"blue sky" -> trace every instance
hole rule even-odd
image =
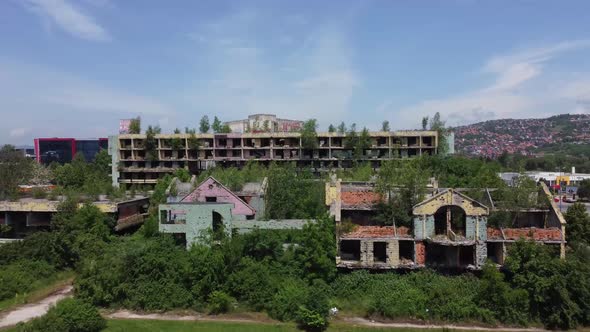
[[[565,113],[588,113],[590,109],[590,1],[504,1],[452,0],[444,1],[270,1],[10,0],[0,1],[0,143],[30,144],[33,137],[101,137],[116,133],[119,119],[141,115],[144,124],[158,124],[166,131],[187,126],[196,128],[202,115],[218,116],[223,120],[239,119],[253,113],[274,113],[283,117],[299,119],[317,118],[322,130],[341,121],[377,129],[383,120],[389,120],[393,129],[419,128],[422,116],[440,112],[450,126],[504,117],[523,118]]]

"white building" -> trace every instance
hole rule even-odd
[[[254,114],[247,117],[249,118],[242,120],[230,121],[223,123],[229,126],[232,132],[286,132],[297,131],[303,127],[303,121],[276,118],[278,117],[273,114]]]

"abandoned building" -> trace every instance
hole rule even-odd
[[[266,179],[259,183],[246,183],[240,191],[234,192],[212,177],[207,178],[201,183],[195,186],[195,175],[189,183],[183,183],[175,178],[167,190],[168,197],[167,204],[159,204],[159,231],[165,233],[172,233],[186,244],[187,249],[195,243],[198,243],[204,232],[210,229],[214,231],[223,230],[229,235],[235,232],[242,233],[250,231],[256,228],[265,229],[301,229],[307,221],[298,219],[282,220],[263,220],[264,212],[264,193],[266,185]]]
[[[155,135],[153,144],[146,144],[147,138],[145,134],[124,134],[110,137],[108,146],[112,161],[112,184],[117,187],[121,184],[152,188],[159,179],[181,168],[187,169],[195,175],[201,170],[216,166],[229,167],[242,167],[251,159],[266,165],[272,162],[294,162],[299,167],[311,167],[318,170],[327,170],[333,168],[352,168],[354,156],[352,147],[346,146],[345,134],[332,132],[317,132],[317,148],[307,149],[302,145],[301,132],[274,132],[211,134],[159,134]],[[410,158],[425,155],[433,155],[438,153],[438,135],[436,131],[413,131],[370,132],[371,145],[360,158],[377,168],[383,160],[402,158]],[[151,152],[146,148],[151,145],[155,146]]]
[[[512,211],[515,217],[510,227],[493,227],[487,222],[491,211],[497,211],[488,189],[486,204],[477,201],[464,194],[461,190],[432,188],[426,199],[412,208],[413,221],[410,227],[396,226],[379,226],[375,219],[375,204],[383,199],[371,183],[345,182],[337,180],[326,183],[326,203],[339,226],[345,220],[353,223],[352,228],[337,234],[338,246],[337,266],[341,268],[402,269],[410,269],[426,267],[449,269],[480,269],[488,259],[497,264],[502,265],[511,244],[521,238],[556,247],[556,255],[565,256],[565,219],[550,198],[550,193],[545,185],[541,183],[540,192],[547,200],[549,206],[545,209],[531,209]]]
[[[2,238],[7,238],[20,239],[33,232],[41,230],[49,230],[52,216],[58,211],[58,207],[62,200],[58,200],[27,198],[22,198],[16,201],[0,201],[0,225],[4,225],[9,226],[10,230],[2,234]],[[149,206],[149,198],[138,196],[132,199],[119,200],[115,201],[106,199],[106,197],[92,203],[101,211],[113,217],[116,222],[115,230],[118,231],[141,224],[142,224],[147,215],[147,211]]]

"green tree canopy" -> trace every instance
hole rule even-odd
[[[132,134],[140,134],[141,132],[141,119],[138,115],[138,117],[131,119],[129,126],[129,133]]]
[[[205,115],[201,118],[199,128],[200,133],[207,133],[210,129],[209,119],[207,115]]]

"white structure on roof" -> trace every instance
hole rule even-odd
[[[303,121],[276,118],[278,117],[273,114],[252,114],[254,115],[249,115],[247,119],[225,122],[224,124],[228,125],[232,132],[286,132],[300,130],[303,124]]]

